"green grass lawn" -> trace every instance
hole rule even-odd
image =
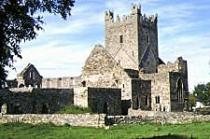
[[[58,127],[48,124],[36,125],[36,126],[28,124],[11,123],[7,124],[0,125],[0,139],[137,139],[150,137],[157,136],[162,136],[171,134],[172,135],[176,135],[173,139],[187,139],[179,136],[184,136],[190,137],[202,139],[210,139],[210,123],[196,123],[180,125],[164,125],[150,124],[146,124],[138,125],[140,124],[120,125],[111,128],[107,130],[103,128],[94,128],[74,127],[64,126]],[[168,138],[172,139],[172,136]],[[162,137],[160,137],[165,139],[167,138]]]
[[[91,109],[89,108],[84,108],[76,106],[70,105],[71,106],[66,106],[62,108],[58,111],[54,113],[61,114],[81,114],[88,113],[92,113]]]

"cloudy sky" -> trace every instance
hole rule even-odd
[[[210,82],[210,67],[209,63],[210,59],[210,4],[209,0],[153,0],[76,0],[75,6],[72,11],[72,15],[68,20],[64,21],[60,17],[51,15],[45,14],[44,18],[45,22],[44,27],[45,31],[40,31],[38,36],[35,40],[22,44],[22,53],[23,59],[18,59],[16,63],[15,62],[16,71],[10,70],[8,79],[15,78],[17,73],[19,73],[29,62],[35,65],[44,77],[58,77],[79,75],[83,65],[87,57],[94,45],[99,43],[104,44],[104,12],[109,9],[120,15],[125,15],[129,13],[132,3],[141,4],[142,9],[142,13],[151,14],[158,13],[159,39],[159,50],[160,56],[165,62],[170,61],[174,62],[177,57],[181,56],[188,61],[189,79],[190,90],[192,90],[196,84]]]

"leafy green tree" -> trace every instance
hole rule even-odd
[[[195,87],[193,93],[195,97],[196,95],[196,99],[197,99],[206,105],[210,105],[210,82],[206,84],[199,84]]]
[[[66,18],[71,15],[71,10],[74,5],[75,1],[76,0],[0,0],[0,87],[1,87],[7,76],[7,72],[4,67],[9,67],[13,68],[14,57],[18,57],[21,58],[21,54],[20,43],[23,42],[30,40],[29,41],[36,38],[38,30],[42,30],[43,19],[41,15],[42,13],[47,12],[52,14],[59,15],[64,19],[68,19]]]
[[[192,107],[194,107],[196,103],[196,96],[195,98],[194,94],[189,94],[188,101],[189,110],[191,111],[192,109]]]

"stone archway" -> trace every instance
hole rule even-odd
[[[23,88],[24,86],[24,84],[20,84],[19,87],[19,88]]]

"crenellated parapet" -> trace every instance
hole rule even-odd
[[[162,64],[158,66],[158,72],[178,72],[182,73],[187,74],[186,71],[187,73],[187,61],[182,58],[183,57],[178,57],[176,61],[173,63],[169,62],[166,64]]]
[[[153,28],[154,26],[156,29],[157,22],[157,18],[158,18],[157,14],[148,16],[144,15],[146,14],[142,15],[141,10],[141,6],[139,5],[133,5],[131,8],[131,13],[129,15],[125,15],[121,16],[117,15],[115,16],[113,11],[109,11],[111,10],[105,12],[105,25],[108,26],[115,26],[124,25],[138,21],[142,26]]]
[[[157,28],[158,16],[157,14],[148,16],[145,14],[144,15],[140,17],[140,22],[143,27],[148,27],[152,29],[156,29]]]
[[[114,18],[114,13],[113,12],[109,10],[110,11],[106,11],[105,14],[105,22],[113,22]]]

